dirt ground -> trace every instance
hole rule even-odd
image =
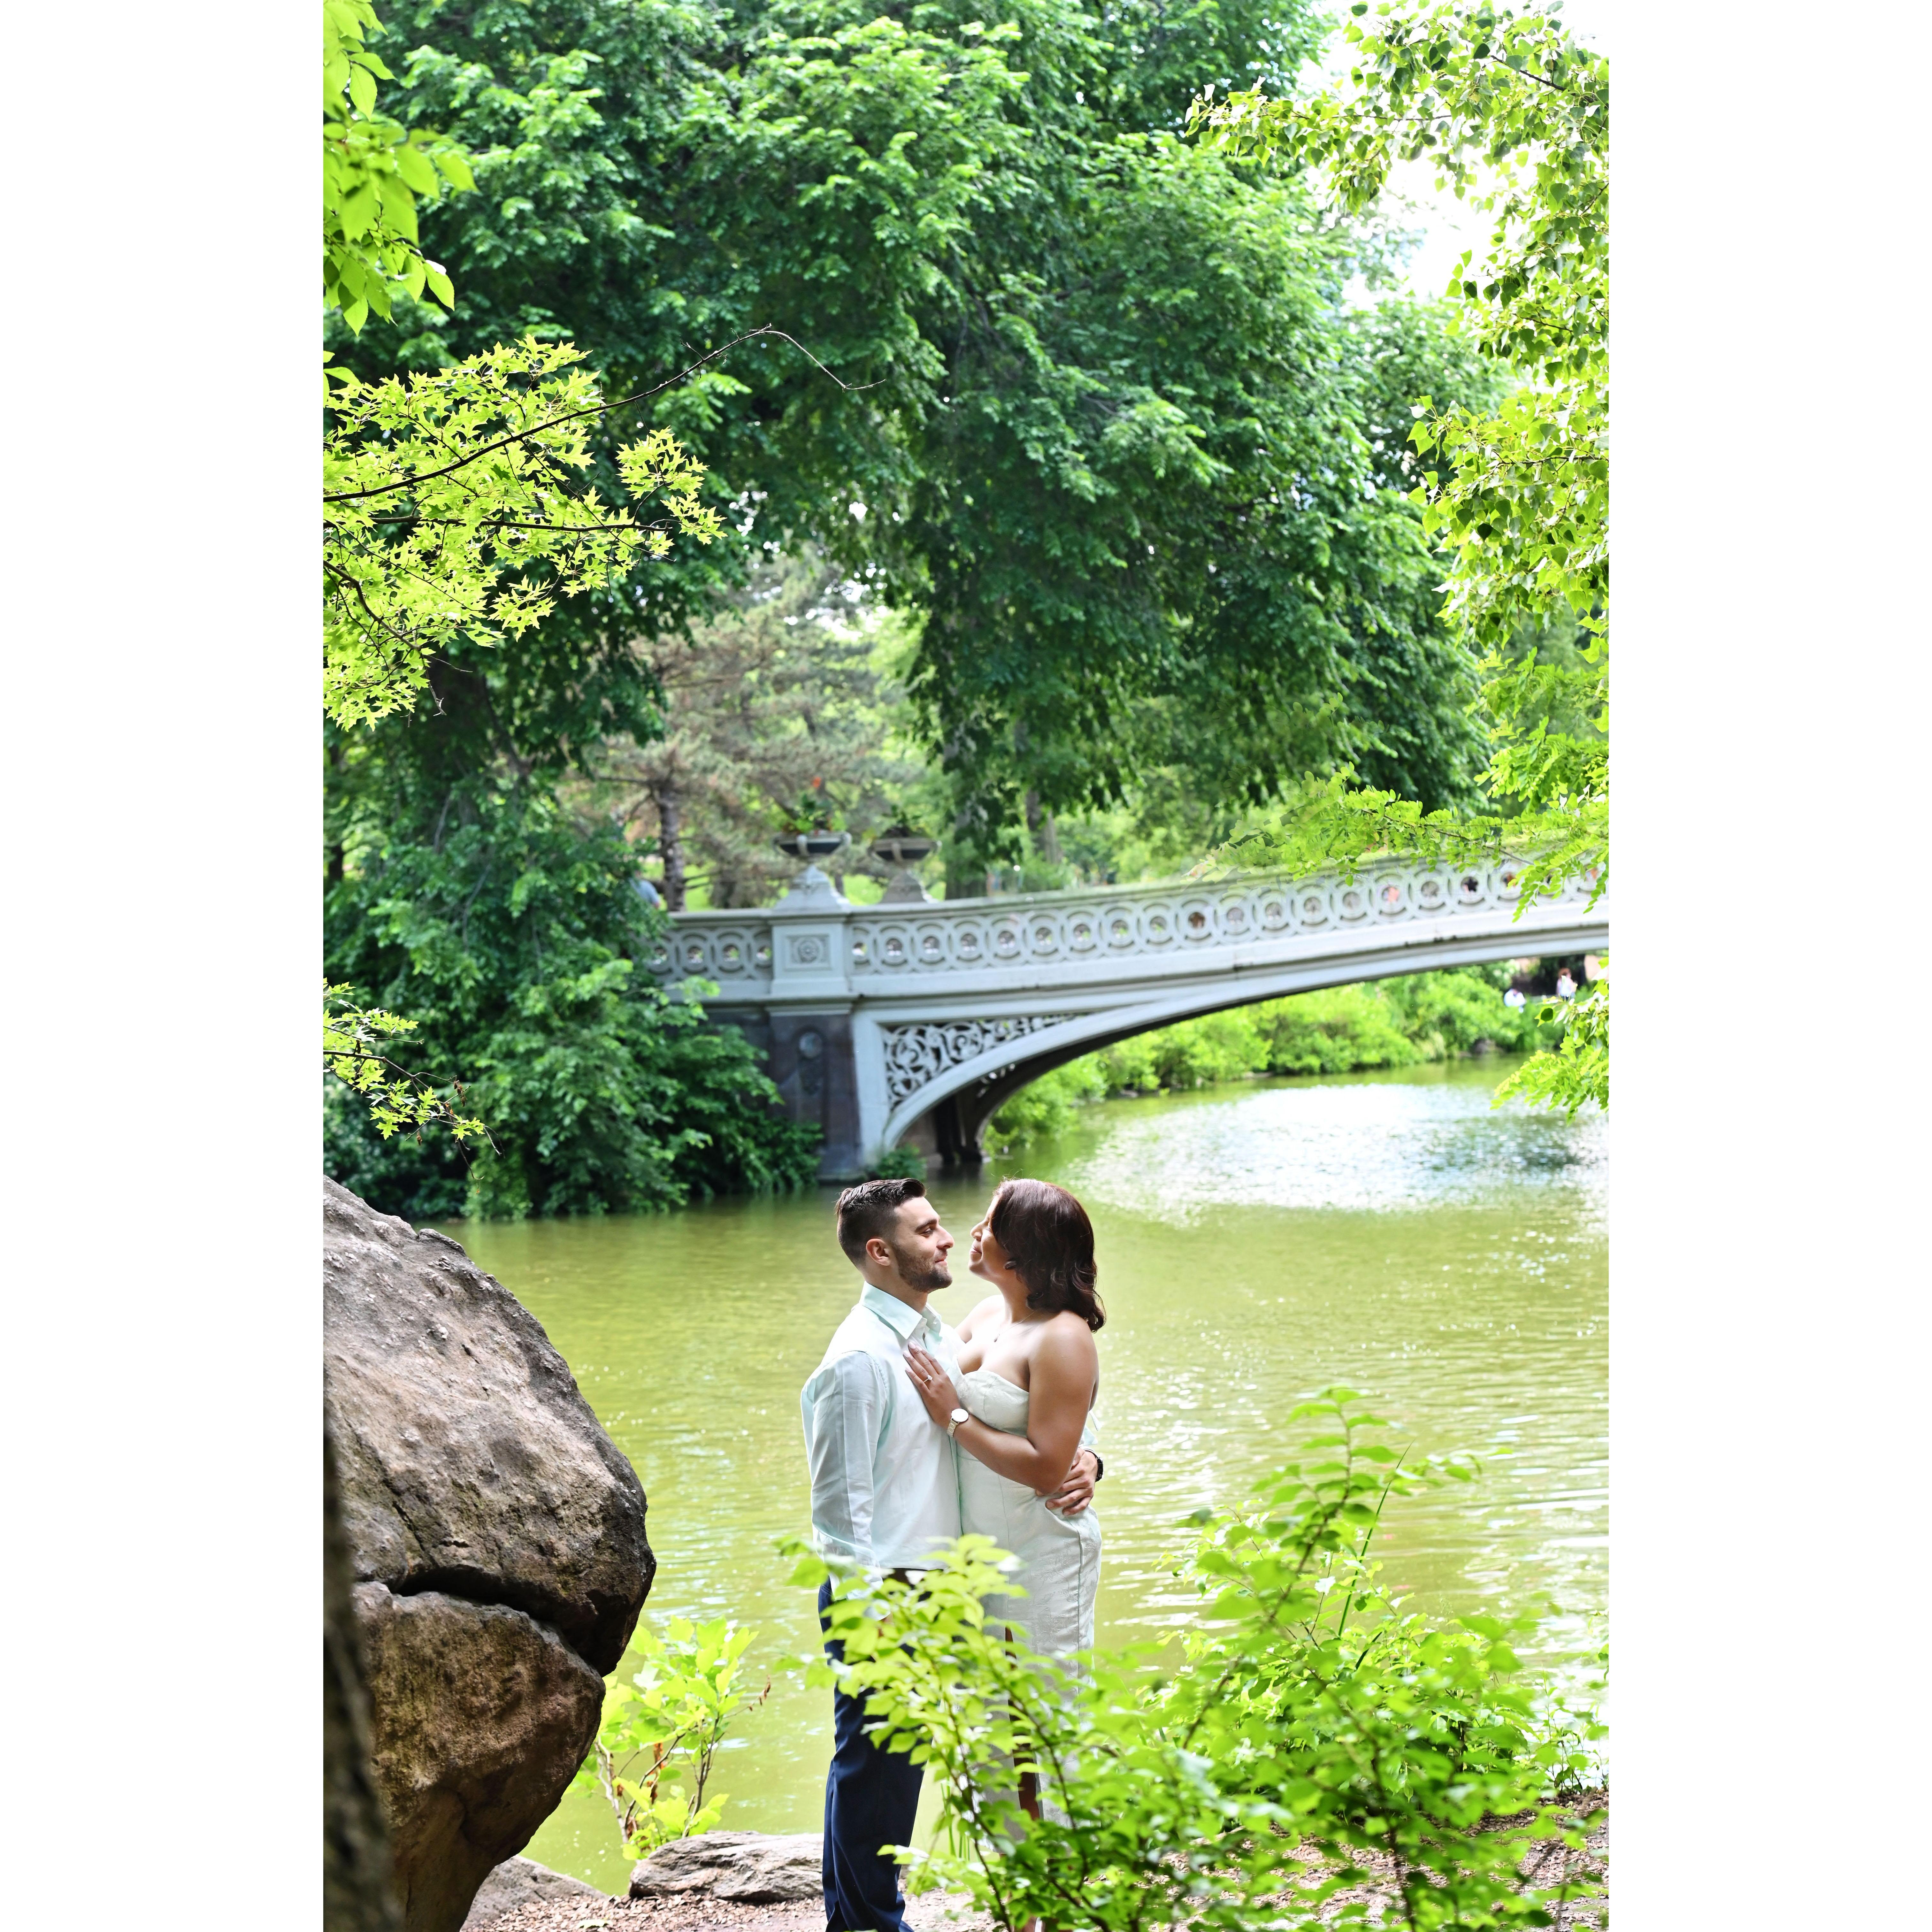
[[[600,1900],[582,1897],[532,1904],[492,1922],[488,1932],[824,1932],[825,1913],[818,1900],[761,1906],[729,1904],[700,1895],[686,1894],[672,1898]],[[989,1921],[970,1912],[969,1901],[961,1896],[936,1894],[909,1900],[907,1918],[916,1932],[988,1932]]]
[[[531,1904],[492,1922],[488,1932],[824,1932],[824,1910],[818,1900],[763,1906],[728,1904],[699,1894],[644,1900],[588,1898],[580,1896]],[[908,1900],[907,1919],[914,1932],[990,1932],[990,1920],[974,1912],[963,1894],[931,1894]],[[1601,1879],[1608,1870],[1607,1793],[1592,1793],[1580,1802],[1580,1811],[1604,1810],[1604,1817],[1590,1834],[1588,1852],[1573,1869]],[[1586,1932],[1600,1924],[1600,1900],[1556,1909],[1552,1932]],[[1554,1844],[1533,1860],[1534,1878],[1546,1886],[1562,1876],[1561,1861],[1570,1856]],[[1378,1890],[1371,1885],[1336,1898],[1324,1918],[1353,1898],[1376,1900]]]

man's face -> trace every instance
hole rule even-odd
[[[928,1292],[949,1286],[952,1279],[946,1259],[954,1240],[944,1228],[930,1200],[917,1196],[901,1203],[896,1212],[896,1224],[890,1244],[899,1278],[909,1289]]]

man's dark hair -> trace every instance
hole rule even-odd
[[[867,1241],[876,1237],[891,1245],[898,1209],[908,1199],[925,1196],[923,1180],[906,1178],[890,1178],[872,1180],[844,1190],[836,1203],[837,1238],[843,1251],[855,1267],[862,1266]]]

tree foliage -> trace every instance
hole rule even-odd
[[[761,323],[782,323],[856,388],[836,398],[770,342],[750,344],[654,405],[654,417],[740,494],[746,549],[671,562],[663,578],[622,592],[628,622],[662,630],[707,608],[721,580],[742,575],[752,544],[816,539],[838,565],[922,620],[909,684],[926,744],[953,778],[952,841],[1015,850],[1028,812],[1120,796],[1144,769],[1198,764],[1202,784],[1265,796],[1286,778],[1348,758],[1437,806],[1464,795],[1474,769],[1466,655],[1442,630],[1419,510],[1388,488],[1364,422],[1392,418],[1383,380],[1398,364],[1437,394],[1483,400],[1488,376],[1412,308],[1367,323],[1342,298],[1370,244],[1325,222],[1290,171],[1246,170],[1178,138],[1195,88],[1292,75],[1322,32],[1310,9],[1234,0],[1173,12],[1136,4],[1096,16],[1064,0],[1017,0],[993,17],[964,0],[886,16],[844,0],[614,9],[542,0],[400,16],[387,40],[413,116],[448,128],[474,153],[478,190],[430,211],[428,230],[465,290],[461,313],[410,306],[394,345],[355,344],[359,370],[446,364],[504,336],[565,335],[584,347],[613,388],[635,388]],[[614,620],[601,608],[558,614],[591,628]]]
[[[1399,788],[1333,782],[1306,795],[1280,836],[1252,844],[1247,854],[1305,865],[1394,850],[1464,864],[1514,855],[1522,905],[1582,875],[1600,892],[1609,884],[1608,62],[1571,38],[1554,11],[1517,14],[1475,0],[1384,0],[1370,20],[1363,3],[1345,31],[1355,56],[1346,88],[1305,100],[1248,88],[1197,103],[1195,120],[1210,146],[1271,161],[1284,154],[1321,168],[1338,206],[1360,211],[1377,199],[1396,161],[1432,160],[1444,186],[1494,218],[1485,261],[1464,256],[1452,285],[1481,351],[1520,380],[1486,410],[1421,397],[1412,439],[1426,467],[1414,492],[1430,532],[1448,553],[1450,615],[1486,653],[1480,702],[1492,746],[1481,783],[1493,809],[1484,814],[1438,809]],[[1590,1000],[1592,1036],[1511,1087],[1570,1106],[1607,1100],[1607,983]],[[1563,662],[1520,647],[1524,634],[1561,617],[1582,625],[1587,646]]]
[[[620,817],[629,833],[658,854],[667,908],[684,910],[688,890],[699,889],[712,908],[762,904],[799,867],[776,850],[774,835],[824,824],[851,832],[859,848],[848,862],[869,871],[862,842],[889,824],[897,800],[921,769],[890,748],[903,694],[878,661],[897,625],[818,554],[766,556],[712,616],[680,629],[634,639],[632,648],[661,693],[662,725],[650,738],[615,737],[603,746],[582,788]]]
[[[424,1128],[438,1125],[447,1129],[459,1145],[488,1142],[482,1121],[458,1112],[464,1097],[460,1082],[453,1082],[447,1094],[382,1051],[384,1046],[416,1030],[416,1022],[390,1012],[356,1004],[352,987],[325,984],[323,992],[323,1055],[326,1068],[368,1102],[371,1123],[382,1141],[406,1131],[420,1142]]]
[[[394,77],[366,40],[380,26],[369,0],[324,0],[322,285],[325,307],[338,310],[351,332],[358,332],[370,313],[387,318],[398,296],[420,299],[427,291],[448,308],[454,303],[451,280],[440,265],[425,258],[418,244],[418,199],[434,199],[446,186],[461,190],[474,188],[467,158],[454,142],[434,134],[409,130],[376,113],[376,80]]]
[[[589,429],[604,412],[597,386],[574,346],[528,339],[484,350],[447,368],[368,384],[338,370],[324,449],[325,711],[336,723],[352,726],[410,705],[426,684],[428,660],[464,638],[485,645],[528,630],[554,610],[558,598],[609,584],[643,559],[662,560],[674,529],[709,544],[721,529],[717,512],[697,498],[705,472],[662,428],[617,449],[616,472],[633,500],[658,501],[663,517],[640,524],[628,508],[608,505],[580,474],[590,468]]]
[[[662,924],[638,894],[636,855],[608,819],[580,820],[559,806],[550,786],[503,764],[456,764],[437,799],[408,740],[436,734],[434,720],[388,721],[388,742],[338,738],[330,826],[341,843],[324,908],[328,972],[413,1018],[416,1054],[432,1083],[446,1087],[460,1072],[466,1098],[489,1126],[496,1150],[466,1161],[446,1138],[383,1142],[345,1093],[329,1108],[326,1143],[330,1172],[379,1207],[416,1220],[468,1214],[502,1216],[660,1208],[712,1194],[794,1188],[816,1178],[815,1133],[782,1118],[775,1090],[742,1034],[706,1022],[699,982],[674,1000],[638,963]]]

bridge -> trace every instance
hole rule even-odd
[[[813,866],[772,908],[677,914],[646,963],[668,987],[698,976],[718,986],[706,1010],[741,1028],[761,1049],[790,1114],[823,1128],[822,1176],[856,1178],[902,1143],[952,1163],[977,1164],[981,1129],[1003,1100],[1054,1066],[1133,1035],[1217,1010],[1324,986],[1524,956],[1573,954],[1608,946],[1609,907],[1582,880],[1518,913],[1516,868],[1505,862],[1487,870],[1395,866],[1361,871],[1354,879],[1248,877],[956,900],[855,905]]]

